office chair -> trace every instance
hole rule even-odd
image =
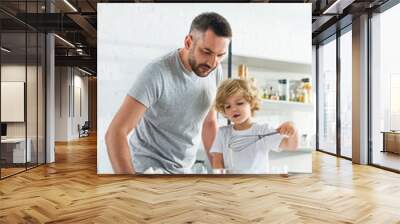
[[[89,121],[85,121],[85,122],[80,128],[80,125],[78,125],[79,133],[79,138],[82,137],[87,137],[89,134],[90,124],[89,126]]]

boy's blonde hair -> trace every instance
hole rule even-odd
[[[260,108],[259,104],[258,91],[256,87],[252,81],[243,79],[227,79],[221,83],[217,90],[215,106],[216,110],[224,115],[225,115],[225,108],[224,106],[227,98],[233,95],[237,94],[241,94],[250,105],[251,109],[252,117],[255,111],[259,110]]]

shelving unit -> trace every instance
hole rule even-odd
[[[262,109],[266,109],[271,110],[269,109],[276,110],[286,110],[305,111],[313,111],[314,109],[314,104],[310,103],[306,103],[287,101],[277,100],[261,99],[261,105]]]
[[[249,77],[255,78],[257,87],[259,88],[261,97],[264,93],[265,88],[268,95],[277,93],[279,95],[284,96],[284,100],[280,100],[262,99],[262,109],[267,109],[282,110],[286,111],[290,110],[299,111],[314,111],[314,103],[307,103],[291,101],[292,93],[293,92],[299,96],[299,92],[296,91],[301,82],[302,79],[307,78],[312,82],[311,67],[311,63],[308,64],[304,63],[276,60],[275,59],[259,58],[248,56],[238,55],[232,54],[232,67],[233,77],[237,79],[238,67],[240,64],[244,64],[248,67],[249,73]],[[310,96],[308,100],[312,101],[312,96]],[[272,93],[269,91],[272,86]],[[285,80],[284,84],[281,80]],[[308,94],[312,94],[312,92]]]

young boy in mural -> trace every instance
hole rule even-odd
[[[258,90],[251,81],[243,79],[228,79],[221,83],[217,91],[215,106],[217,111],[222,114],[234,124],[225,126],[219,128],[216,139],[213,144],[210,151],[212,155],[212,163],[213,169],[225,169],[232,173],[268,173],[269,169],[269,151],[296,150],[298,146],[298,133],[296,128],[292,122],[285,122],[275,129],[266,124],[258,124],[251,121],[254,114],[259,108]],[[261,135],[271,133],[271,135],[259,138],[258,136]]]

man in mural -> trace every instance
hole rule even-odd
[[[190,173],[196,158],[196,154],[202,138],[206,154],[210,157],[209,150],[213,143],[217,130],[216,112],[212,107],[218,83],[222,78],[222,69],[220,63],[227,53],[232,34],[230,25],[225,18],[216,13],[201,13],[192,22],[189,33],[184,40],[184,47],[173,51],[155,60],[146,66],[126,96],[121,107],[113,119],[106,133],[106,143],[110,159],[115,173],[124,174],[142,173],[150,169],[173,174]],[[134,130],[128,142],[127,136],[133,129]]]

